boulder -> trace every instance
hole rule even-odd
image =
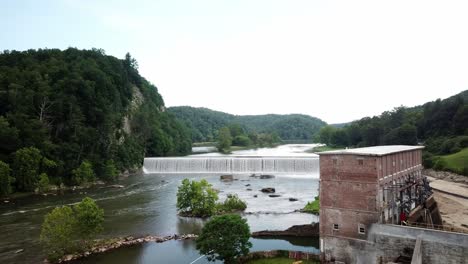
[[[253,195],[254,198],[257,198],[259,196],[257,195]]]
[[[270,194],[269,197],[276,198],[276,197],[280,197],[282,195],[276,194]]]
[[[292,202],[298,201],[298,199],[296,198],[289,198],[289,201]]]
[[[270,179],[276,177],[273,175],[260,175],[260,179]]]
[[[221,181],[232,181],[234,180],[233,175],[221,175],[220,178]]]
[[[246,187],[251,186],[251,184],[247,184],[245,185]]]
[[[275,188],[267,187],[269,188],[263,188],[262,187],[261,192],[268,193],[275,193]]]
[[[248,191],[252,191],[252,189],[250,188],[245,189]]]

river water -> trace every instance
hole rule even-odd
[[[199,233],[206,220],[192,218],[178,217],[176,207],[176,190],[184,178],[197,179],[205,178],[219,191],[220,201],[224,200],[228,194],[238,194],[240,198],[247,202],[247,211],[241,215],[247,219],[251,231],[270,230],[283,230],[293,225],[318,222],[318,218],[313,215],[293,212],[302,208],[318,194],[318,172],[307,175],[279,175],[271,179],[261,179],[243,175],[235,175],[235,180],[231,182],[221,182],[216,174],[205,175],[195,174],[146,174],[134,175],[118,182],[125,187],[116,189],[107,187],[73,191],[57,196],[32,196],[0,204],[0,263],[38,263],[44,258],[38,240],[41,224],[45,214],[49,212],[56,206],[75,203],[87,196],[92,197],[105,211],[105,219],[103,237],[109,237],[133,235],[163,235]],[[163,243],[150,243],[117,250],[75,262],[78,263],[189,263],[200,257],[193,241],[170,241]],[[284,249],[318,252],[318,239],[304,238],[278,238],[276,239],[250,239],[254,246],[250,251]],[[271,149],[252,150],[235,152],[231,155],[262,156],[275,156],[314,155],[302,153],[312,145],[287,145]],[[281,196],[273,199],[259,190],[266,187],[274,187]],[[194,263],[209,263],[202,257]],[[289,202],[290,197],[299,199],[295,202]],[[15,253],[18,249],[24,249],[23,253]]]

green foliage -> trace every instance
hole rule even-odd
[[[79,247],[75,240],[75,228],[77,223],[72,209],[68,206],[54,208],[54,210],[46,215],[41,231],[40,241],[47,255],[49,260],[56,261],[65,254],[74,252]]]
[[[224,261],[224,263],[235,263],[238,257],[249,253],[249,249],[253,245],[249,242],[250,234],[250,230],[246,220],[241,218],[239,215],[232,214],[230,215],[215,216],[204,226],[200,235],[196,241],[196,248],[211,261],[218,260]]]
[[[85,250],[90,244],[92,240],[98,233],[102,231],[102,225],[104,218],[103,210],[99,208],[93,200],[87,197],[72,208],[68,206],[58,207],[46,215],[42,227],[40,237],[40,241],[50,261],[56,261],[66,254],[70,254],[79,251]]]
[[[237,146],[249,146],[253,143],[247,135],[239,135],[235,137],[232,142],[232,145]]]
[[[229,152],[232,142],[232,138],[231,133],[228,127],[224,127],[220,129],[217,142],[217,147],[219,151],[224,153]]]
[[[216,211],[216,203],[218,199],[218,196],[216,192],[208,182],[204,178],[199,182],[195,180],[191,181],[187,179],[184,179],[178,189],[177,196],[177,207],[180,212],[187,215],[199,217],[207,217],[213,215]]]
[[[259,115],[237,116],[204,108],[197,108],[185,106],[181,107],[172,107],[167,109],[191,129],[193,142],[206,142],[216,140],[219,130],[225,126],[230,126],[233,139],[240,134],[250,133],[263,134],[276,134],[281,140],[310,140],[318,131],[322,126],[327,124],[321,120],[311,116],[294,114],[292,115]]]
[[[49,183],[50,185],[49,179],[46,173],[42,173],[39,175],[38,190],[39,192],[43,193],[48,191],[49,189]]]
[[[314,200],[315,201],[309,202],[305,206],[302,211],[314,214],[319,214],[320,208],[320,201],[318,196],[316,196]]]
[[[103,172],[102,178],[108,182],[113,182],[117,180],[118,172],[118,171],[113,160],[107,160],[104,167],[104,174]]]
[[[190,131],[170,114],[165,111],[164,102],[156,87],[139,75],[137,61],[128,54],[121,60],[105,54],[103,50],[81,50],[70,48],[63,51],[56,49],[46,49],[4,52],[0,56],[0,160],[10,164],[14,175],[20,178],[17,182],[18,191],[32,190],[37,177],[42,172],[46,172],[53,182],[73,183],[73,170],[86,160],[95,165],[96,176],[102,178],[105,171],[101,165],[110,160],[114,160],[117,171],[141,166],[145,153],[150,156],[185,155],[191,151]],[[40,170],[28,169],[35,173],[27,178],[23,168],[15,163],[13,154],[20,149],[30,147],[38,149],[43,157]]]
[[[230,213],[238,211],[243,211],[247,208],[247,204],[242,200],[238,197],[239,196],[235,194],[233,195],[228,195],[227,199],[222,203],[217,204],[217,213]]]
[[[443,170],[448,170],[453,172],[456,173],[468,176],[468,147],[467,147],[458,152],[449,155],[441,156],[438,159],[435,165],[434,164],[434,169]]]
[[[14,180],[14,178],[10,176],[11,170],[8,164],[2,161],[0,161],[0,196],[9,195],[12,191],[12,183]]]
[[[38,149],[33,147],[23,148],[16,151],[14,157],[14,161],[13,166],[14,174],[16,181],[16,186],[17,190],[22,191],[34,191],[38,185],[39,177],[39,171],[41,163],[42,157],[41,153]]]
[[[92,164],[88,161],[84,160],[80,165],[80,166],[72,171],[72,179],[74,183],[75,184],[79,185],[94,182],[95,180],[95,174],[93,170]]]
[[[75,217],[77,221],[77,225],[76,229],[78,237],[85,240],[93,238],[103,230],[102,224],[104,220],[104,210],[98,207],[94,200],[88,197],[87,197],[75,206],[74,205]]]

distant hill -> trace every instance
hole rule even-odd
[[[212,141],[216,139],[217,131],[222,127],[231,124],[240,124],[247,132],[268,133],[275,133],[283,140],[310,140],[326,123],[318,118],[306,115],[297,114],[281,115],[274,114],[260,115],[234,115],[205,108],[198,108],[187,106],[180,106],[178,107],[172,107],[168,108],[168,112],[172,113],[180,120],[192,129],[192,141],[197,142]]]

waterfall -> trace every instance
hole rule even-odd
[[[319,167],[319,161],[317,157],[248,157],[242,156],[210,157],[205,156],[201,157],[180,157],[158,158],[144,158],[143,172],[147,174],[154,173],[228,173],[232,174],[239,173],[269,173],[273,174],[278,173],[305,174],[314,173],[318,173]]]

